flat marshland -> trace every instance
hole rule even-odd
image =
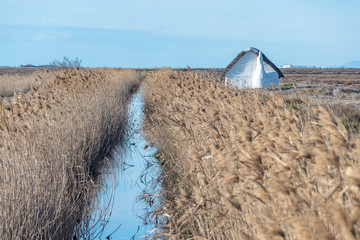
[[[1,87],[0,92],[3,96],[11,95],[13,91],[17,92],[11,98],[3,97],[0,104],[0,239],[71,239],[77,232],[77,236],[86,237],[87,223],[92,211],[91,202],[95,197],[101,184],[100,174],[103,168],[111,164],[106,160],[115,144],[119,143],[123,139],[127,117],[127,106],[131,93],[139,83],[139,75],[131,70],[103,69],[71,69],[69,70],[52,72],[44,71],[21,76],[11,75],[2,75],[0,79],[0,86],[10,86],[10,91]]]
[[[45,82],[52,80],[57,72],[59,73],[62,71],[56,71],[56,68],[49,70],[50,69],[32,68],[12,68],[0,67],[0,97],[8,97],[12,96],[16,92],[27,92],[32,88],[36,88]]]
[[[170,239],[360,239],[360,138],[358,132],[359,119],[351,115],[356,111],[348,101],[358,101],[356,95],[347,100],[346,90],[337,96],[338,89],[354,89],[353,84],[359,84],[359,78],[355,73],[350,84],[341,86],[334,84],[330,95],[321,93],[321,88],[301,86],[300,82],[292,80],[297,77],[290,74],[285,81],[296,82],[298,87],[285,84],[282,90],[239,90],[226,88],[218,78],[205,71],[189,71],[161,70],[149,74],[144,81],[144,90],[146,119],[144,129],[148,140],[159,149],[157,157],[163,170],[162,179],[164,190],[160,205],[152,213],[152,217],[164,220],[158,226],[157,235]],[[324,75],[310,76],[320,81],[305,84],[323,84],[325,79],[319,80]],[[343,102],[350,110],[342,111]],[[338,110],[330,107],[338,103]],[[324,96],[325,101],[316,101]],[[292,74],[304,74],[296,72]]]

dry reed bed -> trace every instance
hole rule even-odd
[[[53,79],[56,74],[60,74],[61,71],[57,71],[44,69],[42,70],[37,70],[29,74],[0,74],[0,97],[7,97],[11,96],[16,92],[23,92],[23,93],[28,91],[32,88],[37,88],[42,84]]]
[[[26,94],[21,93],[15,94],[11,101],[5,97],[0,103],[0,239],[71,239],[76,231],[79,237],[82,233],[86,237],[87,224],[93,205],[89,203],[96,195],[97,189],[101,183],[99,175],[103,166],[108,165],[106,159],[115,143],[119,142],[123,136],[126,119],[126,111],[130,93],[138,83],[138,75],[132,71],[102,70],[81,69],[65,71],[39,87],[36,91],[31,90]]]
[[[163,170],[164,195],[162,205],[152,213],[154,219],[164,219],[154,232],[169,239],[360,239],[360,165],[359,138],[350,135],[337,118],[320,106],[302,99],[303,103],[288,102],[282,95],[259,90],[240,91],[225,88],[221,82],[212,81],[200,72],[182,72],[167,70],[162,70],[149,75],[145,81],[146,120],[145,131],[150,141],[159,148],[158,158]]]

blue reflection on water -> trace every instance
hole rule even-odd
[[[140,239],[155,227],[153,224],[145,224],[144,216],[149,209],[149,205],[139,200],[143,194],[149,193],[155,193],[159,191],[161,185],[156,182],[161,171],[154,156],[157,150],[149,146],[142,132],[142,123],[144,115],[144,102],[142,94],[142,88],[137,93],[133,95],[129,107],[128,114],[129,118],[128,123],[128,135],[125,152],[119,155],[115,155],[115,158],[123,158],[114,160],[120,162],[117,174],[112,172],[113,176],[109,176],[104,184],[103,193],[99,197],[105,206],[99,207],[102,209],[112,209],[106,214],[110,214],[103,217],[102,221],[98,223],[97,229],[92,236],[93,239],[112,239],[116,240],[135,239]],[[111,205],[107,208],[106,203]]]

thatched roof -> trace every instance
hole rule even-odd
[[[260,51],[258,49],[251,47],[249,47],[237,55],[233,61],[226,67],[224,71],[224,75],[226,75],[226,74],[238,61],[240,59],[247,53],[251,51],[257,55],[258,55]],[[279,78],[284,77],[283,73],[265,56],[266,55],[262,53],[263,57],[263,61],[269,65],[279,74]]]

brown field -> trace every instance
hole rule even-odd
[[[44,70],[44,68],[34,67],[0,67],[0,76],[3,75],[28,75],[40,70]]]
[[[107,159],[114,145],[121,141],[125,130],[127,107],[130,95],[139,82],[139,75],[132,70],[100,69],[82,69],[51,73],[45,71],[33,73],[29,75],[1,75],[0,86],[6,86],[6,81],[19,82],[19,86],[12,85],[16,90],[24,93],[17,93],[11,98],[1,98],[0,106],[0,239],[72,239],[75,232],[78,236],[87,237],[87,222],[94,207],[90,202],[94,199],[101,184],[100,174],[104,167],[111,165]],[[34,78],[47,79],[27,92],[28,86],[33,86]]]
[[[360,120],[360,69],[283,69],[285,77],[281,79],[281,91],[286,97],[286,98],[295,100],[300,97],[308,99],[308,101],[318,103],[331,110],[340,118],[347,129],[351,131],[359,132]]]
[[[7,97],[11,96],[16,92],[26,92],[33,88],[37,88],[42,84],[54,78],[54,75],[59,74],[61,71],[50,71],[46,69],[32,68],[31,69],[25,68],[8,68],[0,67],[0,97]]]
[[[152,217],[164,220],[158,225],[157,234],[168,239],[360,239],[360,136],[356,132],[359,123],[350,115],[354,112],[352,108],[345,111],[341,95],[332,95],[329,101],[322,101],[321,86],[335,85],[341,89],[351,89],[352,85],[359,84],[359,73],[347,72],[342,74],[332,73],[305,72],[301,70],[285,72],[286,77],[280,90],[237,90],[225,88],[223,82],[218,80],[218,76],[202,71],[188,71],[160,70],[149,75],[145,80],[146,121],[144,129],[147,137],[159,150],[157,157],[163,169],[162,179],[164,190],[160,206],[152,212]],[[288,82],[295,82],[299,88],[286,86]],[[334,110],[334,103],[338,103],[338,111]]]
[[[301,82],[309,84],[320,84],[318,83],[327,84],[343,84],[348,85],[353,84],[360,85],[360,69],[321,69],[313,68],[315,69],[310,68],[306,69],[288,68],[290,69],[281,69],[285,77],[284,81],[289,81],[299,83]]]

